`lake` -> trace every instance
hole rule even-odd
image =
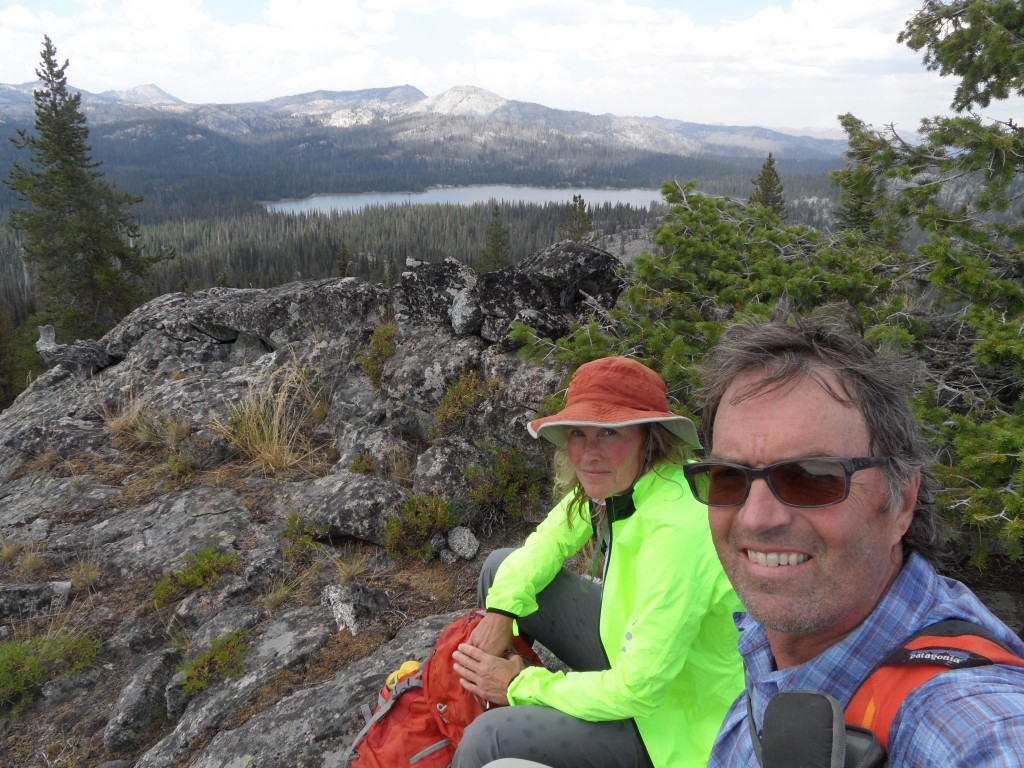
[[[263,203],[269,211],[295,214],[312,212],[351,211],[374,205],[429,204],[446,204],[469,205],[488,202],[531,203],[542,205],[547,203],[570,204],[574,195],[581,195],[588,205],[613,204],[619,203],[648,208],[652,202],[662,203],[663,199],[659,189],[548,188],[513,185],[477,185],[472,186],[433,188],[422,192],[330,194],[320,194],[299,200],[289,200]]]

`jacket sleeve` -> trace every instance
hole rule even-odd
[[[514,551],[503,561],[488,592],[485,607],[518,617],[530,615],[538,609],[536,597],[555,577],[567,559],[580,550],[593,533],[590,521],[577,514],[569,527],[567,516],[568,496],[558,504],[527,538],[523,545]]]
[[[620,594],[610,595],[607,584],[602,611],[619,610],[623,628],[620,638],[601,637],[609,656],[610,668],[604,671],[562,673],[534,667],[525,669],[510,685],[508,697],[511,704],[539,704],[552,707],[584,720],[597,721],[648,716],[665,703],[674,685],[673,707],[690,706],[700,698],[698,691],[685,691],[687,701],[681,700],[677,680],[687,662],[692,662],[691,649],[712,603],[726,598],[729,590],[709,537],[706,512],[686,493],[682,499],[676,494],[669,509],[654,510],[638,508],[637,515],[646,515],[637,547],[635,562],[615,564],[629,569],[626,579],[632,585]],[[714,660],[701,659],[696,662],[706,679],[715,679]],[[620,556],[613,538],[612,557]]]

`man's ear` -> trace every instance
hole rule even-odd
[[[896,523],[899,534],[898,539],[902,539],[911,525],[917,502],[921,479],[919,470],[906,484],[902,490],[900,496],[901,507],[898,511]]]

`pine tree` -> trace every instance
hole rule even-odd
[[[486,245],[480,257],[477,271],[481,274],[499,269],[509,264],[510,260],[509,228],[502,224],[499,204],[494,203],[492,213],[491,221],[487,231]]]
[[[587,240],[592,227],[592,222],[587,213],[587,206],[582,196],[574,193],[566,221],[559,226],[559,235],[562,239],[566,239],[578,242],[583,242]]]
[[[119,191],[105,181],[98,162],[91,158],[86,119],[80,107],[81,94],[69,92],[65,72],[70,63],[57,64],[56,49],[48,36],[44,38],[41,67],[35,71],[42,84],[34,92],[35,110],[34,134],[22,128],[11,141],[30,156],[31,164],[14,163],[5,184],[31,207],[13,209],[8,222],[24,235],[24,259],[32,272],[40,309],[64,338],[100,336],[146,296],[143,283],[153,264],[172,256],[168,250],[154,256],[145,256],[138,242],[140,231],[127,207],[142,199]]]
[[[754,184],[755,190],[748,200],[748,205],[768,208],[776,214],[780,220],[785,220],[787,216],[783,187],[779,176],[775,168],[775,163],[772,153],[769,154],[758,176],[750,181]]]
[[[924,50],[923,62],[929,70],[937,70],[941,76],[959,79],[951,106],[958,114],[967,111],[976,105],[987,109],[992,101],[1024,95],[1024,72],[1020,65],[1024,47],[1020,32],[1024,21],[1024,9],[1019,2],[1008,2],[1004,0],[927,0],[898,36],[897,41],[916,51]]]
[[[347,244],[342,243],[337,252],[337,257],[335,263],[334,271],[336,275],[343,278],[348,276],[352,265],[352,256]]]
[[[902,247],[902,239],[907,228],[906,222],[892,213],[886,175],[872,163],[874,152],[884,148],[864,123],[850,114],[840,116],[840,122],[848,136],[847,162],[843,168],[830,173],[830,182],[840,190],[839,204],[834,211],[835,225],[839,230],[858,230],[872,243],[896,249]]]

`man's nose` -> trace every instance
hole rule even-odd
[[[765,530],[790,524],[793,518],[794,508],[787,505],[776,497],[764,478],[756,478],[751,484],[745,501],[738,512],[738,516],[749,530]]]

